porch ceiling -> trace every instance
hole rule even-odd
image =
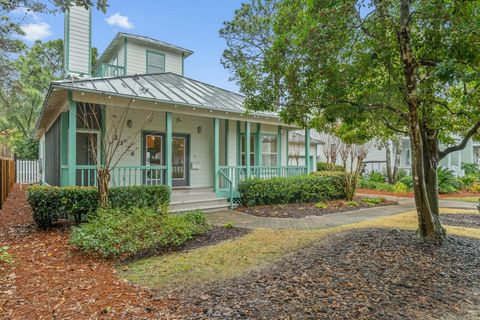
[[[90,92],[155,101],[166,103],[190,106],[212,110],[225,111],[235,113],[245,113],[246,110],[243,105],[244,100],[243,96],[208,84],[188,78],[172,73],[158,73],[156,74],[147,74],[85,79],[77,80],[65,80],[52,83],[52,87],[81,91]],[[257,112],[253,115],[265,116],[274,118],[278,118],[277,114],[270,112]]]

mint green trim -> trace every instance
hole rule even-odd
[[[61,169],[60,180],[60,186],[64,186],[68,185],[68,175],[66,178],[62,173],[62,166],[67,165],[68,163],[68,120],[69,122],[68,112],[64,112],[62,113],[61,114],[61,124],[60,147],[60,158],[61,158],[60,162],[61,166],[60,171]]]
[[[64,20],[64,60],[65,58],[64,65],[64,76],[68,75],[69,71],[69,52],[70,32],[70,17],[68,9],[65,13]]]
[[[241,122],[237,120],[236,123],[236,164],[238,167],[241,163]]]
[[[91,76],[92,76],[93,71],[92,68],[92,34],[92,9],[90,5],[89,10],[89,39],[88,58],[88,75]]]
[[[166,176],[166,184],[170,187],[172,187],[172,145],[173,141],[172,124],[172,116],[171,112],[166,112],[165,120],[166,122],[165,129],[166,127],[165,142],[165,154]]]
[[[219,137],[220,129],[220,123],[218,118],[213,118],[214,143],[214,177],[213,175],[214,182],[214,192],[217,192],[219,188],[218,173],[218,172],[220,165],[219,161],[220,157],[220,151],[219,153],[220,145],[220,141]]]
[[[279,167],[279,169],[282,165],[282,128],[281,126],[278,126],[277,137],[277,167]]]
[[[224,159],[225,165],[228,165],[229,161],[228,162],[229,148],[229,120],[227,119],[225,119],[225,154]]]
[[[245,122],[245,142],[246,148],[245,152],[246,158],[246,174],[247,178],[250,177],[251,172],[250,171],[250,166],[251,168],[250,161],[250,138],[251,134],[250,129],[250,122],[246,121],[248,122]]]
[[[261,127],[261,123],[257,123],[256,133],[255,140],[256,138],[255,153],[255,165],[262,165],[262,140]]]
[[[305,131],[305,165],[307,168],[307,173],[309,173],[311,172],[310,155],[310,132],[309,128],[306,128]]]
[[[124,37],[124,63],[125,73],[123,74],[127,74],[127,47],[128,41],[126,37]]]
[[[166,58],[165,53],[151,50],[146,49],[146,66],[145,73],[149,74],[148,69],[148,56],[149,54],[153,54],[162,55],[163,57],[163,72],[166,72],[165,66],[166,62]]]
[[[290,130],[286,129],[286,164],[288,167],[289,163],[289,131]]]
[[[71,187],[76,185],[76,127],[77,107],[76,102],[72,98],[72,92],[68,90],[68,103],[69,107],[68,122],[69,122],[68,129],[68,170],[69,168],[68,175],[68,183]]]

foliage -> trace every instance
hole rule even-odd
[[[132,208],[127,210],[117,208],[101,209],[86,223],[73,229],[71,236],[70,243],[86,252],[97,253],[105,257],[114,257],[133,254],[159,247],[165,247],[178,246],[200,234],[204,233],[209,229],[205,221],[205,217],[201,212],[196,211],[180,215],[172,215],[149,208]]]
[[[461,169],[465,171],[465,175],[473,175],[480,176],[480,169],[479,165],[472,163],[462,163],[461,168]]]
[[[328,205],[324,202],[319,202],[314,205],[316,207],[314,208],[323,209],[327,209],[328,207]]]
[[[378,182],[382,183],[385,182],[385,177],[382,173],[378,172],[372,172],[368,174],[368,180],[374,182]]]
[[[343,166],[325,162],[317,162],[317,171],[337,171],[341,172],[345,171],[345,168]]]
[[[224,224],[223,227],[229,229],[234,227],[234,226],[233,222],[228,222]]]
[[[98,189],[91,187],[63,187],[41,186],[33,186],[28,189],[27,194],[28,203],[32,209],[33,218],[36,224],[41,228],[49,228],[57,221],[61,219],[74,219],[79,222],[97,210],[98,206]],[[137,207],[141,208],[146,207],[162,210],[170,202],[170,189],[166,186],[131,186],[127,187],[122,187],[112,188],[110,192],[112,197],[110,204],[112,208],[129,209],[127,208]]]
[[[368,198],[363,198],[362,201],[363,202],[370,205],[375,205],[380,204],[386,201],[385,200],[384,198],[378,198],[366,197]]]
[[[445,194],[458,192],[457,191],[461,188],[461,183],[459,179],[457,179],[452,171],[444,168],[443,167],[439,167],[437,171],[438,177],[438,183],[439,193]]]
[[[412,176],[408,175],[406,175],[404,176],[397,181],[400,182],[405,185],[406,185],[409,190],[412,190],[413,188],[413,180]]]
[[[475,181],[475,182],[471,184],[467,190],[470,192],[480,193],[480,183],[479,181]]]
[[[0,249],[0,263],[6,264],[10,264],[14,261],[13,260],[11,256],[8,252],[9,247],[7,246],[1,246]]]
[[[345,177],[343,173],[323,172],[317,172],[313,175],[290,177],[286,178],[282,177],[278,177],[269,179],[251,178],[240,182],[238,189],[240,193],[240,199],[243,206],[270,204],[281,204],[301,202],[317,202],[332,199],[345,198]]]
[[[359,206],[358,202],[354,201],[348,201],[346,202],[347,206],[353,207],[357,207]]]
[[[393,186],[387,183],[383,182],[378,182],[372,181],[366,178],[361,178],[358,183],[357,187],[361,189],[376,190],[380,191],[393,192],[395,191]]]
[[[394,192],[397,193],[406,193],[410,190],[407,185],[399,181],[400,182],[395,183],[394,188]]]

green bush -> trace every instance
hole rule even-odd
[[[480,176],[480,169],[478,165],[473,163],[462,163],[461,168],[461,169],[465,171],[465,175],[467,175]]]
[[[314,208],[323,209],[327,209],[328,207],[328,205],[324,202],[319,202],[314,205],[316,207]]]
[[[395,192],[394,186],[384,182],[377,182],[369,180],[370,179],[361,178],[358,182],[357,187],[361,189],[365,189],[382,191],[391,192]]]
[[[368,174],[367,178],[369,181],[376,182],[384,183],[385,181],[385,177],[382,173],[376,172],[372,172]]]
[[[409,191],[409,190],[408,186],[401,182],[397,182],[394,186],[394,192],[399,193],[405,193]]]
[[[386,201],[385,200],[384,198],[373,198],[369,197],[367,198],[363,198],[362,201],[363,202],[367,204],[372,205],[380,204]]]
[[[263,179],[257,178],[247,179],[239,183],[238,189],[242,205],[247,206],[251,205],[274,204],[281,204],[303,202],[318,202],[333,199],[345,198],[345,174],[336,172],[317,172],[313,175],[290,177],[286,178],[280,177],[269,179]]]
[[[444,168],[443,167],[439,167],[437,171],[439,192],[444,194],[453,193],[457,192],[461,187],[461,183],[459,179],[457,179],[452,171]]]
[[[108,209],[99,209],[96,214],[91,216],[88,222],[73,229],[70,240],[71,244],[86,252],[97,253],[105,257],[116,257],[122,255],[130,255],[158,247],[178,246],[198,235],[206,232],[209,228],[205,221],[205,217],[199,210],[181,215],[172,215],[150,208],[132,208],[128,209],[110,208]]]
[[[352,207],[357,207],[359,206],[358,202],[354,201],[348,201],[346,202],[347,206]]]
[[[317,162],[317,171],[333,171],[344,172],[345,170],[345,168],[343,166],[339,165],[334,165],[330,163],[324,162]]]
[[[405,175],[397,181],[407,186],[408,190],[412,190],[413,188],[413,180],[412,176],[408,175]]]
[[[41,186],[33,186],[28,189],[27,196],[28,202],[32,210],[33,218],[36,224],[41,228],[48,228],[55,222],[61,219],[67,219],[72,218],[79,222],[90,214],[96,211],[98,207],[98,192],[96,188],[92,187],[63,187]],[[114,208],[149,207],[156,208],[167,205],[170,200],[170,189],[166,186],[131,186],[127,187],[121,187],[111,188],[109,192],[110,206]]]

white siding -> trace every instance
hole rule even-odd
[[[88,76],[90,69],[90,51],[89,53],[90,45],[90,16],[91,12],[82,7],[71,7],[67,17],[67,24],[68,36],[66,46],[68,61],[68,65],[66,65],[66,71],[78,74],[82,73]]]
[[[190,174],[190,187],[213,187],[213,122],[211,118],[196,117],[177,114],[172,114],[173,133],[188,134],[190,137],[190,162],[189,166]],[[140,129],[144,131],[155,131],[161,133],[165,132],[165,112],[155,112],[151,122],[145,126],[144,123],[150,112],[141,110],[129,111],[127,119],[132,120],[132,128],[125,127],[123,137],[131,137],[138,133]],[[135,141],[135,150],[126,154],[117,165],[121,166],[137,166],[142,164],[142,145],[144,142],[140,134]],[[121,108],[108,107],[106,120],[108,130],[112,129],[112,121],[120,118]],[[193,171],[191,163],[196,162],[197,169]],[[198,133],[198,127],[201,127],[201,133]],[[117,154],[121,154],[123,150],[119,150]],[[116,114],[116,118],[111,116]]]
[[[183,61],[182,54],[168,50],[162,50],[155,46],[142,43],[134,40],[128,39],[127,46],[127,74],[142,74],[146,73],[146,54],[147,50],[148,50],[165,54],[165,71],[174,73],[182,75],[182,69]]]

